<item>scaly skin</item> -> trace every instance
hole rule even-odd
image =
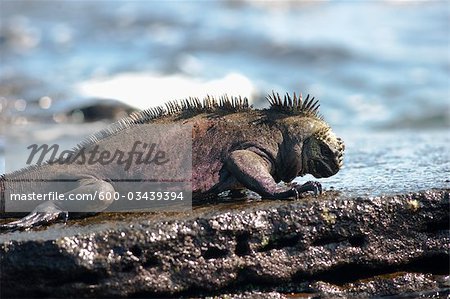
[[[239,188],[247,188],[256,192],[264,198],[298,198],[302,193],[311,191],[316,194],[321,192],[321,185],[316,182],[308,182],[303,185],[279,185],[280,180],[288,183],[298,176],[302,176],[308,173],[318,177],[328,177],[338,172],[341,167],[344,148],[343,142],[333,134],[328,125],[317,113],[318,103],[308,98],[304,101],[299,97],[286,95],[283,100],[277,93],[267,97],[271,105],[269,109],[255,110],[248,106],[246,99],[223,97],[219,102],[211,98],[206,98],[202,103],[197,99],[167,103],[166,108],[160,107],[135,114],[82,143],[78,148],[91,149],[96,145],[101,149],[119,149],[127,153],[138,137],[145,141],[146,131],[136,124],[176,124],[192,126],[192,189],[194,199],[200,200],[209,195]],[[4,215],[5,192],[22,192],[29,189],[38,192],[56,191],[42,185],[42,180],[57,180],[65,177],[76,178],[72,184],[63,184],[59,192],[67,194],[71,193],[118,192],[126,191],[123,186],[110,178],[129,178],[130,173],[137,174],[143,180],[152,178],[146,165],[131,164],[130,172],[125,172],[115,164],[99,165],[81,165],[55,163],[28,168],[0,177],[1,211]],[[62,219],[67,219],[69,207],[60,202],[44,202],[37,206],[35,202],[28,202],[31,214],[24,218],[4,225],[0,228],[7,229],[25,228],[53,222]],[[89,206],[87,212],[97,212],[106,209],[111,201],[96,202],[96,206]],[[177,138],[176,131],[167,133],[168,138]]]

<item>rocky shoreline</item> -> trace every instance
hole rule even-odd
[[[177,214],[145,213],[133,214],[102,214],[82,220],[75,220],[34,231],[4,233],[0,235],[1,281],[1,297],[100,297],[104,298],[119,297],[145,298],[152,297],[195,297],[216,296],[220,298],[305,298],[403,296],[400,298],[429,297],[447,297],[450,293],[449,269],[450,255],[449,216],[450,202],[449,189],[433,189],[427,191],[389,196],[352,198],[329,190],[319,197],[310,196],[298,201],[260,201],[213,204],[195,208],[191,213]]]

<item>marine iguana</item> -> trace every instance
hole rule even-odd
[[[187,124],[192,126],[192,189],[194,199],[209,194],[218,194],[224,191],[244,187],[256,192],[264,198],[281,199],[298,197],[305,192],[322,193],[322,188],[319,182],[309,181],[302,185],[280,185],[279,182],[289,183],[296,177],[311,174],[317,178],[332,176],[338,172],[343,164],[344,142],[336,137],[329,126],[318,112],[319,102],[308,95],[305,100],[295,94],[282,97],[276,92],[266,97],[270,104],[270,108],[258,110],[250,106],[246,98],[224,96],[218,99],[208,96],[202,101],[197,98],[169,102],[165,105],[135,113],[94,134],[78,146],[72,153],[97,146],[108,149],[112,145],[127,151],[137,137],[131,130],[136,131],[138,124]],[[23,190],[51,191],[42,189],[39,180],[50,180],[69,174],[71,178],[75,177],[76,184],[66,190],[61,190],[67,194],[121,191],[120,186],[107,178],[123,174],[111,164],[102,167],[70,164],[47,163],[42,165],[25,168],[0,177],[0,215],[5,216],[5,200],[6,192],[19,192]],[[31,213],[22,219],[1,225],[0,228],[7,229],[26,228],[68,218],[68,210],[62,202],[47,201],[35,203]],[[138,165],[131,165],[131,171],[140,173],[145,178],[145,169]],[[94,211],[105,210],[112,201],[103,201]],[[139,138],[145,138],[145,133],[138,130]]]

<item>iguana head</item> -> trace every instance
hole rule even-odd
[[[320,130],[304,141],[302,152],[302,173],[304,174],[308,173],[317,178],[328,177],[337,173],[343,165],[343,155],[345,147],[343,141],[334,134],[329,127],[324,128],[326,129]]]
[[[319,104],[317,100],[308,96],[304,99],[300,96],[286,94],[283,98],[278,94],[272,93],[267,98],[271,105],[270,110],[279,114],[276,117],[278,124],[285,130],[284,143],[284,147],[282,155],[283,170],[281,176],[284,181],[289,181],[298,176],[302,176],[305,174],[311,174],[317,178],[328,177],[337,173],[343,165],[343,154],[345,147],[343,141],[334,134],[328,125],[318,113]]]

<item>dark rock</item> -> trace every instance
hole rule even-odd
[[[181,214],[144,213],[124,214],[104,213],[94,217],[51,226],[38,231],[14,232],[0,235],[1,249],[1,292],[3,297],[109,297],[214,296],[222,294],[234,298],[261,297],[280,298],[290,294],[330,297],[346,296],[361,297],[430,292],[448,293],[449,255],[450,246],[449,225],[449,190],[431,190],[419,193],[371,198],[348,198],[335,192],[327,192],[318,198],[308,197],[299,201],[257,201],[231,204],[225,203],[195,208],[193,212]]]
[[[100,120],[117,120],[125,117],[134,112],[138,111],[138,109],[130,106],[117,100],[109,99],[91,99],[83,105],[78,106],[63,113],[63,116],[69,120],[74,121],[92,122]]]

